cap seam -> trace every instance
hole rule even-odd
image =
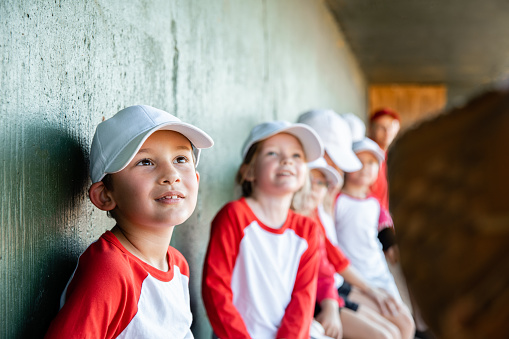
[[[146,107],[144,107],[140,105],[139,106],[143,111],[148,118],[149,118],[152,123],[155,123],[153,119],[149,114],[145,108]]]

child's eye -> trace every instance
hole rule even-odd
[[[136,165],[139,166],[149,166],[153,165],[153,162],[149,159],[143,159],[139,161]]]
[[[189,161],[187,157],[183,156],[179,156],[175,158],[173,162],[176,163],[187,163]]]
[[[296,153],[292,156],[295,158],[302,158],[302,154],[298,153]]]
[[[269,156],[275,156],[278,154],[274,151],[268,151],[267,154]]]

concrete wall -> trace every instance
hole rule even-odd
[[[213,150],[204,151],[199,169],[202,175],[198,206],[190,220],[176,230],[172,244],[184,253],[190,263],[192,304],[195,320],[193,330],[197,338],[209,338],[210,329],[202,304],[199,290],[204,253],[207,245],[210,220],[224,203],[233,198],[233,178],[240,160],[240,147],[250,128],[256,123],[271,119],[295,120],[300,112],[317,107],[331,107],[340,112],[350,111],[364,116],[366,102],[364,77],[323,1],[295,0],[194,1],[186,0],[106,0],[86,1],[2,0],[0,4],[0,200],[1,216],[0,239],[0,338],[41,337],[57,310],[59,296],[73,269],[78,255],[95,239],[114,223],[88,201],[88,150],[96,124],[128,105],[143,103],[164,109],[204,129],[216,140]]]

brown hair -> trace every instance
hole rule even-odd
[[[296,192],[294,194],[292,199],[292,203],[290,208],[297,213],[308,216],[311,216],[312,210],[309,209],[309,204],[311,197],[312,191],[310,175],[311,170],[306,165],[306,173],[304,185]]]
[[[257,158],[260,148],[262,141],[260,141],[253,144],[249,149],[245,156],[241,165],[238,170],[236,175],[235,182],[241,187],[242,191],[242,197],[250,197],[253,192],[253,185],[252,181],[247,180],[247,175],[253,166],[253,165]]]

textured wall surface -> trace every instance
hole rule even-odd
[[[125,106],[141,103],[164,109],[206,130],[216,141],[215,148],[202,152],[200,194],[197,208],[190,220],[176,229],[172,244],[184,253],[190,264],[192,306],[195,318],[193,330],[197,338],[209,338],[210,328],[201,302],[200,289],[202,264],[208,238],[210,220],[224,203],[233,198],[233,178],[240,160],[240,147],[250,128],[258,122],[276,118],[294,121],[301,112],[314,107],[331,107],[340,112],[352,112],[364,116],[366,102],[364,77],[323,1],[304,0],[184,1],[154,0],[34,1],[4,0],[0,2],[0,204],[1,214],[0,239],[0,338],[40,338],[58,309],[59,296],[74,268],[78,255],[103,232],[113,226],[113,221],[88,202],[88,151],[95,126]]]

